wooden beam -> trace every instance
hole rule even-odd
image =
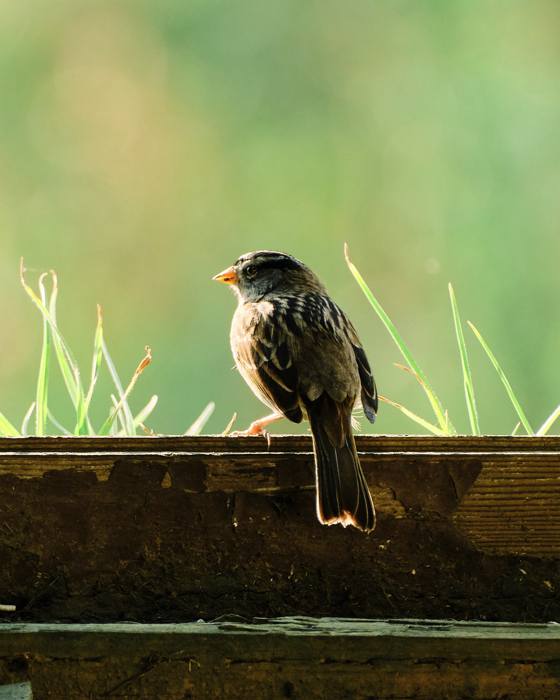
[[[90,619],[183,620],[229,613],[278,615],[294,613],[369,616],[441,616],[514,620],[543,620],[560,618],[560,441],[556,438],[453,438],[359,437],[358,443],[364,468],[379,514],[377,530],[368,537],[352,529],[320,526],[315,518],[313,457],[309,437],[274,437],[270,451],[263,439],[218,437],[113,439],[59,438],[0,441],[0,602],[17,605],[20,619]]]
[[[0,680],[18,677],[30,681],[37,697],[82,698],[120,697],[180,699],[218,697],[226,700],[243,697],[346,698],[359,697],[392,698],[509,697],[527,700],[559,697],[560,683],[557,670],[560,659],[560,630],[555,624],[523,625],[437,621],[405,621],[291,618],[248,621],[233,617],[213,622],[165,625],[108,624],[104,625],[0,625]]]
[[[70,452],[74,451],[113,452],[180,452],[201,453],[212,451],[226,453],[249,452],[267,452],[267,441],[261,437],[226,437],[219,435],[197,436],[167,436],[145,437],[46,437],[0,438],[0,452]],[[357,435],[358,450],[365,452],[390,452],[394,451],[451,453],[470,452],[560,452],[560,436],[463,436],[445,437],[405,435]],[[290,435],[272,434],[271,451],[312,451],[311,435]]]

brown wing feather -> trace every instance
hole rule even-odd
[[[344,315],[349,340],[350,340],[355,355],[358,368],[361,385],[361,401],[364,412],[366,416],[371,423],[375,421],[378,408],[378,396],[377,389],[370,365],[356,331],[348,318]]]
[[[292,421],[298,423],[304,418],[300,406],[298,387],[298,374],[291,357],[286,339],[276,334],[274,339],[269,341],[260,328],[252,333],[245,333],[242,337],[237,339],[235,347],[235,357],[237,365],[248,382],[256,391],[263,401]]]

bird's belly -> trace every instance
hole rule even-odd
[[[282,413],[281,409],[274,403],[269,395],[260,390],[260,386],[255,381],[254,377],[249,370],[236,360],[236,366],[241,375],[255,396],[265,405],[270,408],[273,412]]]

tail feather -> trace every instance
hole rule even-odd
[[[316,468],[317,488],[317,514],[320,522],[328,525],[339,523],[344,526],[351,525],[365,532],[371,532],[375,526],[375,510],[368,486],[360,464],[350,425],[350,410],[340,440],[334,440],[332,426],[326,424],[331,410],[325,411],[325,407],[311,404],[306,406],[313,436]],[[333,408],[339,409],[339,405],[331,401]]]

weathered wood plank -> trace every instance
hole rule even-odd
[[[560,626],[460,623],[445,621],[397,621],[291,618],[253,621],[231,620],[174,625],[0,625],[0,680],[30,680],[37,697],[58,697],[70,700],[109,697],[179,700],[190,698],[290,697],[321,698],[477,698],[506,697],[526,700],[556,698],[560,692]]]
[[[560,616],[557,588],[560,577],[560,458],[555,439],[535,441],[538,450],[530,452],[528,439],[491,438],[444,440],[364,438],[359,441],[364,469],[378,507],[379,526],[369,538],[351,529],[321,527],[315,519],[313,459],[308,438],[274,438],[269,452],[265,440],[203,437],[126,440],[48,439],[25,441],[0,440],[0,601],[16,604],[23,619],[182,620],[231,612],[272,615],[297,613],[372,616],[395,615],[544,620]],[[126,445],[142,445],[144,449],[127,451]],[[28,448],[14,451],[16,443]]]
[[[25,683],[21,683],[6,685],[0,685],[0,700],[33,700],[31,685],[26,682]]]
[[[560,556],[560,460],[535,458],[528,454],[525,459],[517,458],[513,460],[484,460],[482,469],[475,482],[462,501],[452,519],[477,547],[498,554],[518,553],[523,554]]]
[[[260,437],[233,437],[216,436],[174,436],[107,438],[101,437],[50,437],[0,438],[0,451],[31,451],[44,452],[48,451],[63,452],[69,451],[120,452],[186,452],[195,453],[216,451],[229,453],[242,452],[266,452],[266,441]],[[450,452],[539,452],[544,451],[560,452],[560,436],[529,437],[525,436],[465,436],[445,437],[406,435],[357,435],[358,450],[377,452],[431,452],[443,453]],[[311,437],[307,435],[276,435],[272,435],[272,451],[311,451]]]

